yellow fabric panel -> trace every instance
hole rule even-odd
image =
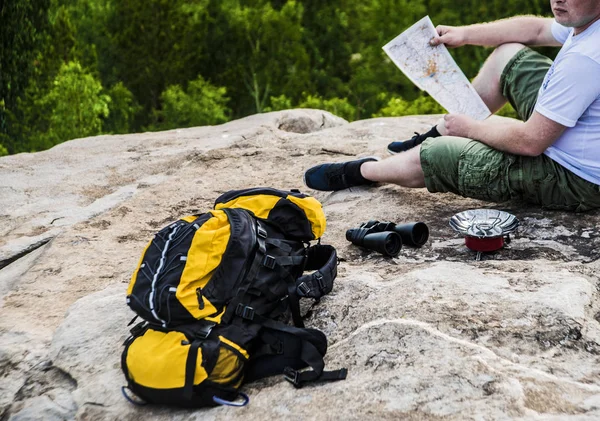
[[[134,341],[129,348],[126,361],[130,376],[135,382],[143,386],[158,389],[182,388],[185,384],[185,367],[190,346],[181,345],[182,340],[188,340],[183,333],[172,331],[167,333],[152,330],[148,330],[145,334]],[[208,376],[202,365],[202,350],[199,348],[194,379],[195,386],[204,381]]]
[[[243,368],[243,364],[240,360],[239,356],[227,348],[221,347],[219,350],[219,356],[214,368],[209,378],[210,381],[220,384],[228,384],[237,377]],[[229,385],[235,387],[239,387],[244,378],[242,376],[235,385]]]
[[[145,247],[140,258],[137,266],[132,275],[127,291],[127,296],[131,295],[137,278],[138,273],[140,269],[140,266],[143,262],[144,257],[148,248],[150,247],[151,241],[149,241]]]
[[[226,338],[222,336],[219,336],[219,339],[223,342],[239,351],[246,359],[249,359],[249,356],[246,350],[240,347],[240,346]]]
[[[191,223],[197,219],[199,217],[195,215],[191,215],[182,218],[180,219],[186,222]]]
[[[204,318],[206,320],[211,322],[220,323],[223,315],[224,315],[227,307],[225,306],[224,306],[222,311],[218,314],[214,316],[208,317],[208,316]]]
[[[196,292],[196,288],[204,288],[211,278],[214,271],[220,263],[231,235],[231,231],[227,216],[223,211],[211,211],[213,217],[206,221],[196,232],[187,255],[186,263],[176,293],[176,297],[185,308],[197,319],[203,318],[216,312],[216,308],[203,296],[204,308],[200,310]]]
[[[252,211],[256,217],[260,218],[267,219],[271,210],[282,197],[263,194],[258,195],[246,196],[242,196],[225,203],[216,205],[216,209],[229,208],[240,208]]]
[[[312,232],[316,240],[324,234],[326,227],[326,219],[320,202],[314,198],[309,196],[304,198],[299,198],[288,194],[287,199],[304,210],[312,226]]]

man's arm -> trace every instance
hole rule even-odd
[[[495,149],[516,155],[531,156],[536,156],[541,154],[558,139],[566,127],[535,111],[526,123],[515,119],[496,116],[480,122],[464,115],[450,114],[445,116],[445,126],[448,135],[465,137],[478,140]]]
[[[444,44],[452,48],[465,45],[496,46],[507,43],[519,43],[534,46],[558,46],[562,45],[553,37],[551,29],[553,19],[531,16],[519,16],[511,18],[488,23],[477,24],[466,26],[455,27],[439,25],[436,29],[439,35],[431,41],[432,45]]]

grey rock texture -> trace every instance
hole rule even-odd
[[[600,213],[573,214],[543,211],[521,203],[487,203],[447,194],[435,194],[388,185],[329,193],[311,191],[301,184],[304,171],[317,163],[384,154],[388,142],[410,137],[414,130],[427,130],[436,116],[373,119],[350,123],[320,110],[293,110],[248,117],[219,126],[120,136],[102,136],[66,142],[48,151],[0,158],[0,420],[215,420],[314,419],[497,420],[600,420],[600,262]],[[125,303],[125,290],[145,244],[158,229],[181,216],[210,210],[216,197],[227,190],[262,186],[303,190],[323,202],[329,226],[322,242],[336,246],[341,261],[334,291],[316,306],[306,324],[323,330],[329,338],[328,368],[349,368],[347,381],[295,389],[279,376],[244,386],[251,403],[245,408],[222,407],[197,410],[134,406],[123,399],[120,388],[125,383],[120,368],[120,354],[132,314]],[[477,260],[447,223],[456,212],[479,207],[502,209],[515,214],[522,222],[509,247]],[[422,221],[430,226],[430,240],[420,249],[406,247],[393,259],[355,247],[345,240],[345,231],[371,219],[399,222]]]

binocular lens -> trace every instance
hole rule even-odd
[[[419,247],[423,245],[427,242],[429,235],[429,230],[426,224],[422,222],[414,222],[416,223],[399,224],[395,226],[394,231],[398,233],[402,237],[402,241],[406,244],[413,246]]]

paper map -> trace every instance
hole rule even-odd
[[[480,121],[487,118],[491,113],[470,82],[456,63],[444,44],[432,47],[429,43],[437,34],[429,15],[425,17],[403,32],[383,47],[384,51],[400,69],[416,86],[425,91],[450,113],[465,114]]]

